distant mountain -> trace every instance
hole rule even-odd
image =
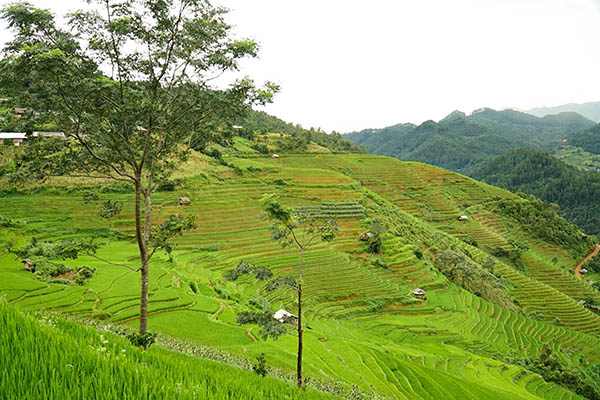
[[[486,108],[477,111],[468,116],[459,111],[455,111],[439,122],[427,121],[417,127],[411,124],[400,124],[381,129],[371,129],[345,134],[344,138],[364,147],[370,153],[395,157],[401,160],[423,162],[460,172],[469,167],[473,167],[495,155],[499,155],[508,150],[519,147],[550,148],[572,133],[594,126],[594,122],[574,113],[565,113],[541,118],[513,110],[496,111]]]
[[[589,234],[600,234],[600,173],[581,171],[560,161],[546,152],[539,150],[522,148],[513,150],[492,159],[466,172],[473,178],[484,181],[490,184],[513,190],[519,190],[560,206],[560,214],[571,222],[578,225]]]
[[[588,102],[590,103],[577,104],[573,103],[552,107],[542,107],[536,108],[526,111],[528,113],[540,117],[552,114],[555,114],[563,112],[575,112],[595,122],[600,122],[600,102]]]
[[[578,114],[566,112],[554,115],[549,115],[541,118],[525,113],[513,110],[496,111],[492,109],[484,109],[474,112],[466,118],[474,122],[487,127],[499,134],[520,147],[550,148],[564,138],[570,134],[593,126],[594,122]]]

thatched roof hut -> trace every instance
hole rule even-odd
[[[417,288],[412,291],[412,293],[413,295],[418,298],[424,298],[426,295],[426,291],[420,288]]]
[[[368,241],[373,238],[374,234],[371,232],[368,232],[361,234],[360,239],[362,241]]]
[[[35,271],[35,263],[28,259],[26,259],[22,261],[24,269],[29,272],[34,273]]]
[[[458,217],[458,220],[461,221],[466,221],[470,218],[466,215],[462,215]]]
[[[588,272],[589,271],[585,268],[581,268],[580,270],[580,274],[583,275],[587,274]]]
[[[179,198],[178,204],[181,206],[189,206],[191,202],[190,198],[186,196],[183,196]]]

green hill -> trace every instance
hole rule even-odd
[[[573,275],[572,271],[594,247],[594,241],[560,219],[548,206],[433,166],[372,155],[346,154],[280,154],[279,159],[246,151],[260,141],[254,140],[235,138],[235,151],[225,151],[221,162],[196,153],[177,177],[173,191],[157,192],[153,205],[159,222],[174,214],[195,214],[197,228],[181,237],[172,258],[160,253],[150,264],[149,329],[252,359],[264,352],[270,366],[291,372],[295,365],[295,336],[288,334],[276,341],[262,340],[257,326],[238,326],[235,315],[266,299],[273,309],[295,309],[294,294],[282,289],[268,293],[263,284],[247,277],[230,282],[223,275],[243,259],[271,269],[276,275],[296,276],[299,255],[272,242],[269,224],[260,217],[262,196],[276,193],[285,205],[316,207],[338,217],[340,232],[334,242],[321,244],[304,255],[304,317],[310,329],[305,330],[305,372],[310,380],[338,381],[393,398],[428,399],[566,399],[597,398],[597,365],[600,361],[600,316],[578,302],[583,299],[594,305],[600,300],[600,293]],[[136,262],[136,248],[132,239],[133,200],[131,193],[109,186],[57,179],[44,187],[5,187],[0,198],[1,208],[0,295],[19,308],[32,311],[43,309],[135,328],[139,309],[139,274],[116,264]],[[94,236],[100,247],[98,255],[112,264],[87,256],[65,261],[69,266],[95,266],[96,274],[83,286],[36,280],[8,250],[21,247],[34,237],[40,242]],[[99,218],[96,206],[81,199],[93,189],[102,200],[121,201],[124,212],[109,224]],[[376,223],[383,227],[381,253],[370,254],[359,237]],[[190,197],[191,205],[183,208],[176,203],[181,194]],[[427,291],[425,299],[414,298],[411,291],[418,287]],[[458,221],[458,215],[468,215],[468,221]]]
[[[370,153],[389,156],[408,161],[420,161],[456,171],[463,171],[467,168],[472,168],[493,156],[499,155],[508,150],[524,146],[540,148],[550,148],[572,133],[593,126],[592,122],[574,113],[566,113],[540,118],[527,114],[511,110],[497,111],[490,109],[481,109],[467,116],[463,113],[456,111],[437,123],[429,120],[417,127],[410,124],[402,124],[378,130],[367,130],[342,135],[357,145],[362,145]]]

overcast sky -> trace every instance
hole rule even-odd
[[[419,123],[429,119],[438,120],[456,109],[468,112],[484,106],[499,109],[513,107],[522,109],[576,102],[600,101],[600,0],[309,0],[297,1],[275,0],[212,0],[216,4],[232,9],[228,17],[238,36],[255,38],[261,45],[260,59],[244,63],[244,72],[259,81],[271,80],[281,84],[282,91],[266,111],[290,122],[341,132],[386,126],[402,122]],[[58,15],[77,8],[82,2],[77,0],[43,1],[32,0],[32,4],[53,9]],[[11,36],[2,28],[0,40],[5,41]]]

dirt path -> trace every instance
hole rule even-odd
[[[580,280],[581,278],[580,270],[585,263],[600,252],[600,244],[597,244],[594,250],[579,263],[574,269],[575,277]]]

